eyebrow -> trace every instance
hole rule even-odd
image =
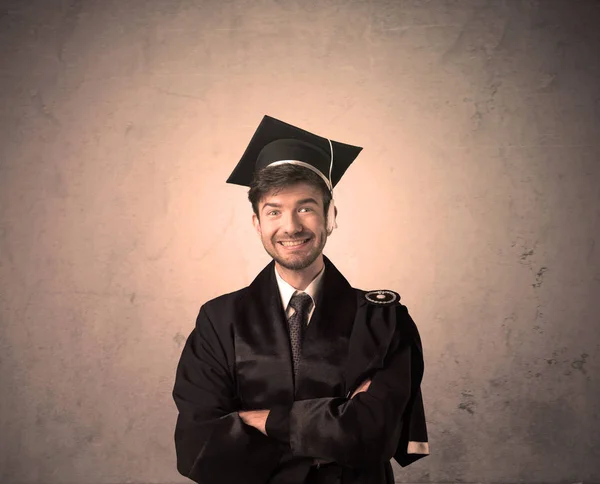
[[[301,205],[309,203],[312,203],[318,205],[318,202],[313,198],[304,198],[306,199],[299,200],[297,203],[297,205]]]
[[[296,205],[302,205],[310,203],[312,203],[318,206],[318,202],[313,198],[309,197],[309,198],[302,199],[297,202]],[[267,207],[281,208],[282,205],[277,203],[272,202],[268,202],[264,204],[262,208],[263,210]]]

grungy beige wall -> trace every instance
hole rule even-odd
[[[176,473],[172,437],[176,414],[170,394],[179,353],[203,301],[247,285],[269,260],[252,229],[245,189],[224,183],[264,113],[365,148],[336,191],[340,226],[328,242],[326,253],[354,285],[365,289],[391,288],[399,292],[420,327],[426,351],[425,395],[433,455],[405,469],[395,468],[398,482],[600,482],[600,248],[600,3],[595,1],[373,0],[369,1],[13,0],[1,2],[0,26],[0,483],[54,484],[159,483],[187,481]]]

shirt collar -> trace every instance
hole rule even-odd
[[[295,293],[306,293],[311,297],[314,307],[316,306],[316,302],[320,289],[325,267],[324,266],[319,273],[311,282],[304,291],[297,290],[283,279],[281,278],[275,266],[274,270],[283,306],[284,312],[287,308],[290,300]]]

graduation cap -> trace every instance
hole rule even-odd
[[[329,207],[328,216],[328,230],[329,234],[336,227],[333,197],[333,188],[340,180],[348,168],[363,148],[330,140],[294,126],[269,116],[265,115],[254,134],[242,157],[226,182],[249,187],[257,173],[264,168],[284,164],[293,164],[307,168],[319,175],[332,193],[332,200]]]

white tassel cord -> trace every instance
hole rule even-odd
[[[329,181],[329,186],[331,194],[331,201],[329,205],[327,217],[327,234],[330,236],[334,229],[338,228],[335,212],[335,203],[333,197],[332,169],[333,165],[333,147],[331,142],[328,138],[328,140],[330,147],[330,158]]]

